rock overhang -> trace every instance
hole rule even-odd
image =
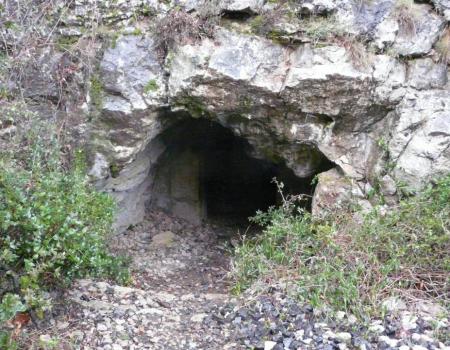
[[[388,147],[403,147],[406,141],[391,141],[390,128],[403,115],[399,106],[406,95],[419,90],[433,90],[432,94],[448,93],[446,70],[430,60],[411,64],[391,55],[368,52],[365,64],[356,66],[347,47],[331,43],[319,48],[308,42],[294,47],[282,45],[261,37],[218,28],[214,37],[178,45],[170,51],[164,63],[158,55],[151,33],[120,36],[113,47],[107,49],[100,67],[100,76],[104,84],[104,97],[98,124],[96,152],[109,164],[117,164],[125,172],[163,131],[168,129],[180,115],[208,118],[228,128],[252,144],[254,157],[281,160],[299,176],[304,177],[317,173],[321,157],[337,165],[339,176],[346,178],[352,187],[349,191],[364,200],[366,184],[378,176],[387,176],[385,149],[379,148],[387,140]],[[447,155],[434,149],[441,170],[445,167]],[[408,176],[410,185],[417,186],[421,181],[416,175]],[[424,71],[431,72],[422,82],[418,76]],[[423,108],[432,114],[435,107],[428,104]],[[435,173],[428,169],[422,174],[425,178]],[[398,170],[389,176],[402,176]],[[398,164],[404,166],[401,159]]]

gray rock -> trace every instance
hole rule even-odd
[[[130,103],[132,109],[145,109],[150,105],[159,105],[164,102],[165,94],[165,85],[163,75],[163,70],[159,60],[158,54],[154,48],[154,42],[151,37],[138,35],[126,35],[120,37],[116,40],[115,47],[107,49],[104,55],[100,66],[103,86],[106,91],[122,97],[126,102]],[[112,110],[126,110],[130,107],[123,107],[117,106]]]
[[[416,307],[417,311],[422,315],[424,315],[429,316],[433,318],[438,319],[442,317],[447,313],[445,308],[439,304],[428,301],[421,301],[417,302]]]
[[[441,13],[442,13],[447,21],[450,21],[450,0],[432,0],[433,3],[436,9]]]
[[[424,5],[414,4],[411,10],[412,20],[414,24],[413,33],[405,32],[399,28],[399,33],[397,36],[393,45],[393,49],[401,56],[417,56],[429,53],[433,45],[437,40],[445,25],[445,21],[439,16],[432,11],[430,6],[425,4]]]
[[[381,189],[382,193],[386,196],[392,196],[396,194],[397,190],[397,186],[394,180],[391,176],[388,175],[384,175],[380,180]],[[396,305],[396,303],[392,304],[386,300],[387,304],[386,306],[388,309],[392,306]]]
[[[119,213],[116,227],[119,231],[142,220],[147,200],[156,200],[163,207],[176,208],[167,201],[167,196],[158,196],[150,190],[154,184],[154,168],[165,149],[159,136],[183,115],[211,119],[230,129],[234,134],[247,140],[252,147],[252,156],[261,159],[279,159],[299,177],[314,176],[329,160],[340,168],[327,182],[327,176],[320,176],[313,203],[313,212],[317,213],[331,204],[343,205],[345,201],[354,200],[364,208],[370,209],[370,203],[364,200],[367,179],[381,171],[383,164],[376,141],[383,137],[388,139],[389,152],[397,165],[391,178],[385,178],[384,190],[389,197],[395,194],[394,182],[404,176],[412,186],[420,186],[423,177],[435,175],[448,168],[447,128],[446,77],[445,67],[434,63],[429,59],[417,59],[408,66],[389,56],[366,53],[359,66],[347,48],[336,45],[317,47],[302,45],[297,48],[286,47],[262,38],[218,28],[213,39],[206,38],[177,46],[169,55],[163,69],[150,34],[119,36],[115,47],[106,50],[100,66],[103,101],[92,132],[93,166],[90,173],[97,178],[97,187],[113,193],[119,203]],[[392,15],[392,3],[375,1],[359,14],[368,21],[361,20],[359,29],[368,32],[384,47],[402,48],[405,56],[420,55],[429,52],[444,22],[425,5],[416,5],[421,20],[414,39],[403,37],[394,29],[395,35],[388,39],[380,34],[380,28]],[[312,7],[339,14],[343,11],[353,11],[349,3],[312,1]],[[191,203],[179,203],[177,211],[186,217],[202,217],[193,213]],[[392,127],[392,139],[386,132],[388,125]],[[241,11],[247,4],[240,1]],[[419,128],[416,119],[421,119]]]
[[[350,333],[346,332],[340,332],[336,333],[335,339],[339,341],[340,342],[346,343],[350,343],[351,339],[352,339],[352,335]]]
[[[410,91],[396,110],[395,119],[393,121],[392,138],[389,143],[389,151],[395,163],[394,175],[396,179],[404,181],[413,188],[417,188],[433,176],[446,173],[450,166],[450,150],[448,146],[450,139],[450,105],[448,101],[448,90],[425,90],[423,91]]]
[[[397,347],[399,341],[396,339],[385,336],[381,336],[378,338],[379,342],[383,343],[389,346],[389,347],[393,347],[393,348]]]
[[[337,10],[339,6],[339,1],[331,0],[307,0],[300,3],[300,9],[302,13],[317,15],[331,14]]]
[[[244,12],[251,13],[255,14],[260,12],[263,5],[265,1],[263,0],[221,0],[219,4],[220,8],[224,11],[233,12]]]
[[[270,341],[265,341],[264,344],[264,350],[270,350],[274,349],[274,348],[277,344],[276,342]]]
[[[447,75],[447,68],[445,64],[438,64],[434,63],[432,59],[428,58],[423,59],[419,59],[415,60],[410,63],[409,72],[409,77],[408,81],[409,85],[419,90],[428,89],[442,88],[446,85],[448,80]]]
[[[385,327],[383,326],[378,322],[374,322],[368,327],[368,331],[377,334],[381,334],[385,331]]]
[[[97,330],[101,332],[107,331],[108,329],[108,328],[105,324],[101,323],[100,323],[98,324],[97,325]]]
[[[382,302],[382,307],[386,309],[387,312],[394,313],[400,311],[405,310],[407,307],[404,301],[397,297],[392,297],[388,298]]]
[[[404,312],[404,313],[401,318],[401,325],[404,330],[409,331],[413,330],[417,328],[417,323],[416,323],[418,319],[417,316],[414,315],[409,312]]]

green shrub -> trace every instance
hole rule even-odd
[[[0,325],[5,322],[11,319],[18,312],[22,312],[26,310],[25,306],[17,295],[8,293],[4,295],[0,304]],[[17,349],[17,343],[10,337],[9,333],[0,330],[0,349],[11,350]]]
[[[450,175],[433,184],[416,196],[405,199],[400,205],[386,213],[377,208],[365,216],[362,223],[356,223],[352,214],[337,216],[330,220],[315,221],[306,211],[296,209],[292,201],[286,200],[281,208],[272,208],[266,213],[258,213],[252,220],[265,227],[261,235],[248,239],[244,239],[241,246],[237,247],[234,264],[235,290],[239,292],[248,287],[257,279],[288,280],[295,283],[298,298],[315,306],[327,305],[339,310],[346,310],[360,316],[382,313],[381,303],[386,297],[399,294],[425,299],[434,299],[448,306],[450,298],[448,285],[450,268]]]
[[[0,299],[5,306],[11,295],[19,298],[26,308],[41,317],[51,304],[47,291],[55,287],[68,285],[76,278],[90,276],[106,276],[125,283],[129,278],[124,259],[111,256],[107,251],[104,239],[111,229],[114,211],[114,202],[108,195],[97,192],[89,185],[82,152],[75,152],[75,159],[72,165],[66,165],[60,154],[60,146],[50,128],[47,124],[44,128],[30,128],[31,131],[17,142],[23,146],[20,158],[4,153],[0,154],[0,274],[6,277],[0,284]],[[0,316],[9,311],[0,310]]]

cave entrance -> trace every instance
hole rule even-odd
[[[275,177],[284,183],[286,191],[294,193],[312,194],[311,178],[303,179],[297,177],[284,165],[251,157],[251,147],[245,139],[235,136],[232,131],[216,122],[203,119],[189,118],[175,124],[161,135],[165,150],[156,167],[151,193],[152,193],[151,206],[158,208],[197,224],[205,220],[231,225],[248,225],[248,217],[253,216],[257,210],[265,210],[279,201],[276,184],[272,181]]]

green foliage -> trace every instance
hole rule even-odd
[[[124,283],[128,281],[129,275],[123,258],[110,256],[107,251],[104,239],[111,229],[115,204],[108,195],[97,192],[88,184],[83,152],[76,152],[74,164],[68,167],[60,156],[60,146],[50,126],[43,128],[31,128],[21,141],[28,146],[22,149],[22,159],[15,158],[8,154],[0,153],[0,273],[11,282],[4,287],[0,282],[0,293],[2,304],[1,315],[9,316],[22,309],[19,299],[27,309],[33,310],[37,316],[42,317],[45,310],[49,309],[51,301],[45,291],[58,286],[67,286],[76,278],[90,276],[106,276]],[[41,136],[43,131],[47,132],[45,136]]]
[[[177,101],[177,105],[185,108],[191,115],[194,118],[209,117],[210,113],[207,108],[201,100],[195,97],[191,96],[186,96],[181,98]]]
[[[0,349],[5,350],[16,350],[18,349],[18,345],[17,343],[11,336],[8,332],[0,331]]]
[[[22,303],[19,296],[15,294],[8,293],[3,296],[0,305],[0,325],[14,317],[17,312],[22,312],[26,310],[26,306]],[[17,343],[11,338],[9,333],[4,331],[0,331],[0,349],[11,350],[17,349]]]
[[[115,178],[119,176],[120,170],[119,166],[115,163],[110,165],[110,173],[113,178]]]
[[[256,16],[251,20],[250,25],[253,33],[260,33],[265,25],[265,19],[263,15],[257,15],[259,16]]]
[[[148,82],[144,87],[144,93],[149,94],[147,93],[153,92],[158,90],[158,85],[155,79],[152,79],[148,81]]]
[[[114,32],[110,34],[111,40],[111,44],[110,44],[112,49],[115,49],[117,46],[117,41],[120,36],[120,32],[116,32],[118,31]]]
[[[58,37],[55,43],[56,47],[61,51],[66,51],[70,50],[73,46],[74,45],[78,42],[79,38],[75,36],[62,36]]]
[[[17,24],[12,21],[5,21],[4,24],[4,26],[6,29],[13,30],[17,29]]]
[[[252,220],[265,227],[262,234],[249,239],[245,238],[236,251],[234,274],[236,281],[235,290],[239,292],[250,286],[256,279],[287,279],[295,282],[299,299],[309,302],[315,306],[327,305],[339,310],[345,310],[361,316],[382,313],[381,300],[395,293],[413,295],[420,298],[435,298],[448,306],[449,302],[448,285],[448,276],[450,269],[450,175],[433,184],[416,196],[403,200],[398,207],[386,213],[377,208],[364,217],[361,223],[356,223],[352,214],[335,217],[331,220],[313,220],[308,213],[296,208],[293,202],[287,199],[280,208],[272,208],[266,213],[258,213]]]
[[[147,4],[142,4],[141,6],[140,13],[144,16],[148,17],[154,14],[151,7]]]
[[[19,295],[8,293],[3,296],[0,306],[0,323],[7,321],[14,317],[17,312],[22,312],[26,310],[25,305],[21,301]]]
[[[316,44],[322,41],[328,41],[332,38],[338,36],[344,36],[345,32],[344,28],[338,23],[334,17],[319,17],[313,16],[303,20],[302,23],[302,29],[307,36],[311,39],[314,44]]]
[[[388,143],[384,137],[382,137],[377,140],[377,144],[380,149],[385,152],[387,152],[389,151],[389,147]]]
[[[103,85],[98,76],[94,75],[91,77],[90,84],[90,95],[92,103],[99,111],[102,108],[103,104]]]
[[[285,3],[279,3],[272,10],[263,11],[260,15],[256,16],[251,20],[250,25],[251,31],[256,34],[266,36],[272,39],[278,39],[282,34],[276,29],[276,25],[279,20],[284,17],[288,16],[290,12],[288,10]]]
[[[129,34],[132,35],[137,36],[141,36],[143,33],[141,29],[140,28],[136,28]]]

